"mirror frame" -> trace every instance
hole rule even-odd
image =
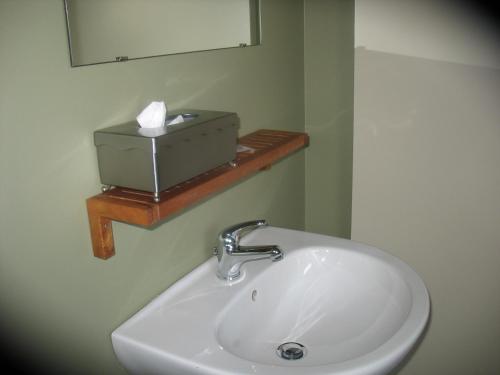
[[[173,55],[180,55],[190,53],[240,48],[255,47],[262,44],[262,13],[261,0],[249,0],[252,4],[250,7],[250,18],[256,20],[255,24],[250,24],[251,29],[250,34],[255,41],[255,44],[250,44],[242,43],[238,46],[233,46],[212,48],[196,50],[189,50],[180,52],[168,53],[153,55],[133,57],[123,56],[116,57],[116,59],[79,64],[74,61],[74,55],[72,42],[69,12],[68,1],[70,0],[63,0],[64,6],[67,36],[69,51],[70,63],[71,67],[79,67],[96,65],[130,61]]]

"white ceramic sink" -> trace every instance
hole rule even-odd
[[[254,231],[242,239],[241,243],[255,245],[278,244],[284,252],[284,260],[277,262],[263,260],[246,263],[242,266],[242,276],[232,283],[216,278],[216,257],[210,259],[168,289],[113,332],[112,339],[115,352],[123,366],[133,374],[203,375],[207,374],[228,375],[248,374],[313,375],[340,374],[345,375],[386,374],[400,362],[416,342],[423,331],[429,316],[429,297],[425,286],[420,277],[404,262],[376,248],[347,240],[304,232],[271,227]],[[285,342],[295,342],[304,346],[302,358],[293,360],[283,359],[276,349]]]

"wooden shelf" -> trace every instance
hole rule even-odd
[[[223,165],[170,188],[160,193],[160,201],[155,203],[152,193],[118,187],[87,199],[87,206],[94,256],[106,260],[115,254],[112,226],[112,221],[118,221],[148,227],[153,225],[208,197],[261,170],[269,169],[271,165],[292,153],[307,146],[309,141],[308,135],[304,133],[272,130],[258,130],[239,139],[239,144],[252,148],[253,152],[239,152],[236,159],[235,166]]]

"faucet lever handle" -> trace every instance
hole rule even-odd
[[[268,226],[266,220],[252,220],[254,221],[249,221],[236,224],[227,228],[220,232],[219,236],[219,240],[222,241],[229,239],[230,240],[237,244],[239,240],[245,233],[264,226]]]

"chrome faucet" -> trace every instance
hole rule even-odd
[[[276,245],[244,246],[239,245],[240,238],[247,233],[258,228],[267,226],[266,220],[255,220],[234,225],[223,230],[218,237],[218,244],[214,249],[214,254],[218,259],[217,276],[222,279],[231,281],[237,279],[240,275],[240,268],[243,263],[250,261],[265,259],[270,259],[272,262],[282,260],[283,256],[282,250]]]

